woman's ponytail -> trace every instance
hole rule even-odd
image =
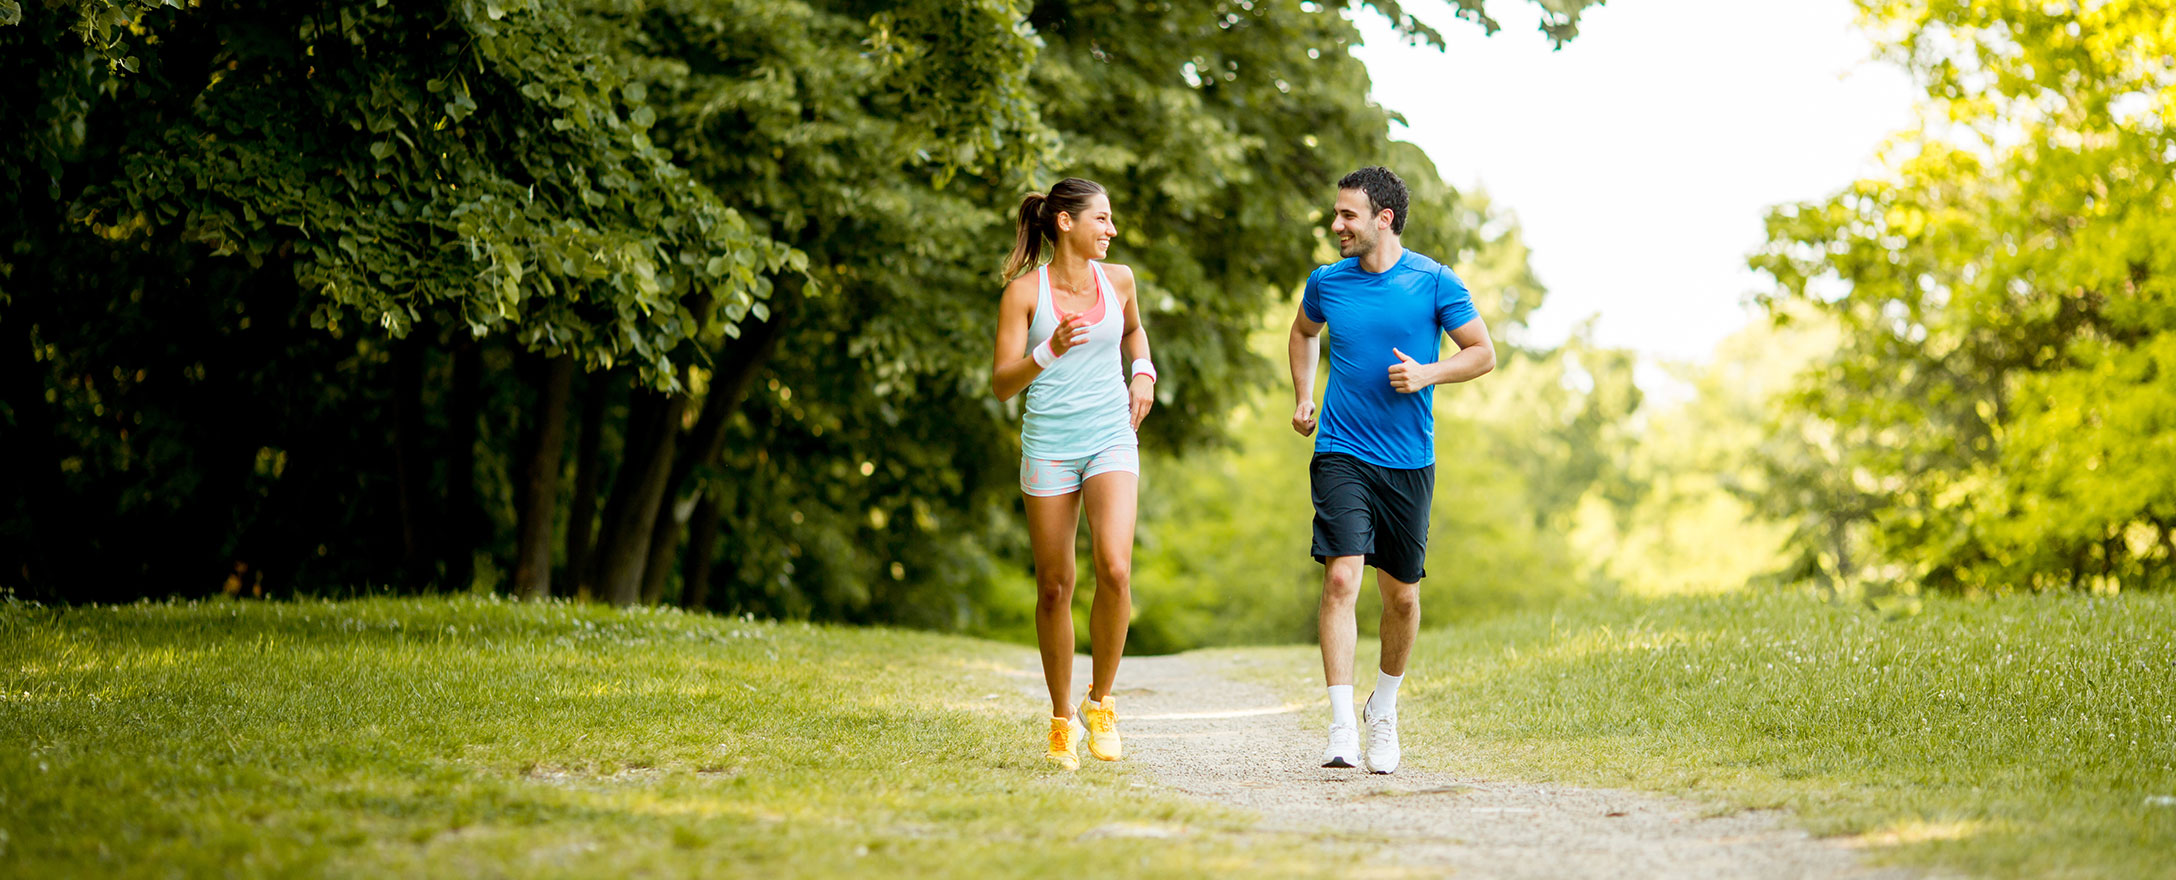
[[[1046,220],[1041,213],[1048,198],[1042,193],[1029,193],[1022,200],[1018,213],[1015,245],[1005,264],[1003,275],[1007,283],[1029,269],[1039,266]]]

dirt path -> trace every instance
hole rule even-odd
[[[1700,805],[1643,793],[1485,780],[1420,768],[1443,765],[1440,757],[1407,751],[1406,767],[1389,776],[1320,768],[1325,707],[1287,705],[1266,687],[1234,680],[1218,671],[1211,660],[1179,655],[1126,659],[1117,689],[1128,762],[1179,792],[1258,814],[1262,832],[1331,833],[1346,842],[1380,840],[1381,846],[1363,846],[1373,865],[1396,872],[1511,878],[1638,877],[1822,878],[1906,878],[1913,873],[1864,867],[1850,847],[1814,839],[1772,811],[1702,818]],[[1075,687],[1085,689],[1089,673],[1087,657],[1080,657]],[[1029,685],[1040,694],[1038,672]]]

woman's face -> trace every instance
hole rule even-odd
[[[1077,252],[1092,260],[1102,260],[1107,255],[1109,244],[1116,233],[1108,198],[1105,194],[1098,193],[1091,196],[1079,214],[1061,213],[1057,221],[1059,237]]]

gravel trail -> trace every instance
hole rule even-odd
[[[1319,767],[1327,710],[1323,705],[1288,705],[1268,688],[1224,675],[1210,658],[1178,655],[1125,659],[1116,689],[1128,764],[1147,772],[1168,789],[1259,815],[1259,833],[1323,835],[1361,850],[1367,865],[1389,873],[1517,878],[1729,877],[1734,878],[1908,878],[1916,873],[1866,866],[1845,843],[1814,839],[1774,810],[1712,816],[1698,804],[1646,793],[1491,780],[1420,768],[1447,762],[1408,748],[1405,766],[1392,776]],[[1084,689],[1089,679],[1088,657],[1077,659],[1076,689]],[[1039,697],[1041,678],[1032,666],[1026,684]]]

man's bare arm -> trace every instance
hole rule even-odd
[[[1460,349],[1450,357],[1432,364],[1421,364],[1402,351],[1392,350],[1398,361],[1389,367],[1388,377],[1393,388],[1402,393],[1413,393],[1430,386],[1468,381],[1492,371],[1496,362],[1493,344],[1483,320],[1477,317],[1448,334]]]
[[[1296,315],[1291,330],[1288,346],[1289,365],[1295,396],[1295,411],[1292,422],[1294,430],[1304,436],[1311,436],[1317,424],[1313,391],[1315,375],[1320,355],[1320,336],[1325,325],[1311,320],[1302,307]]]

